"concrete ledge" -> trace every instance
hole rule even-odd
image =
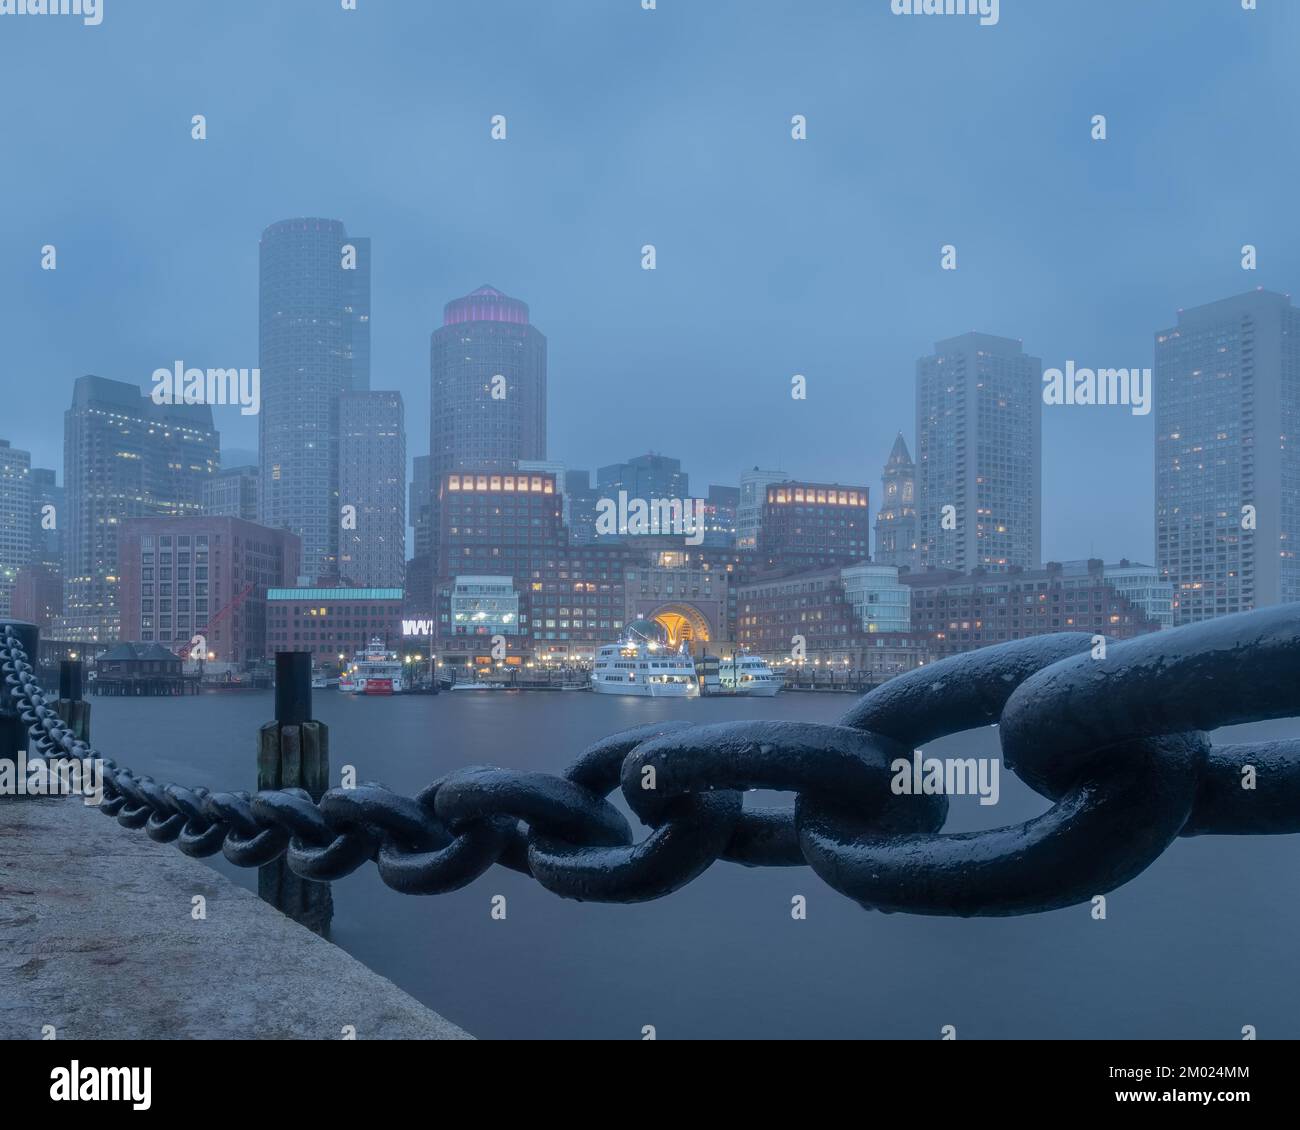
[[[342,951],[197,860],[124,828],[78,799],[0,798],[0,1039],[40,1039],[44,1025],[53,1025],[59,1039],[342,1039],[344,1026],[354,1025],[357,1039],[467,1039],[472,1038]],[[191,918],[193,896],[206,899],[206,921]]]

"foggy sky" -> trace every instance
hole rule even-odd
[[[1287,293],[1300,274],[1295,209],[1298,4],[1266,0],[1251,14],[1233,0],[1003,0],[997,27],[960,17],[892,17],[887,0],[663,0],[649,13],[635,0],[363,0],[349,13],[334,0],[106,0],[102,27],[63,17],[0,17],[0,148],[6,209],[0,232],[0,356],[6,399],[0,434],[62,474],[62,418],[76,376],[88,372],[147,385],[155,367],[257,365],[257,237],[268,223],[296,216],[334,217],[373,242],[372,386],[404,393],[410,455],[428,451],[428,341],[446,301],[487,283],[525,300],[550,346],[549,457],[590,469],[652,450],[681,458],[697,494],[755,464],[812,479],[868,484],[878,505],[880,471],[899,428],[914,451],[914,363],[937,340],[973,330],[1017,338],[1047,366],[1150,367],[1153,333],[1176,322],[1176,310],[1262,286]],[[1153,421],[1119,406],[1044,410],[1044,559],[1123,556],[1152,562]],[[215,407],[224,447],[255,448],[257,420]],[[1260,270],[1240,270],[1240,245],[1259,245]],[[1090,117],[1108,115],[1109,141],[1089,140]],[[959,271],[940,272],[939,248],[956,244]],[[808,115],[809,141],[790,140],[791,115]],[[509,141],[489,139],[491,115],[508,116]],[[44,243],[58,246],[58,272],[38,269]],[[658,271],[640,271],[641,244],[657,245]],[[209,141],[190,140],[190,117],[207,115]],[[790,400],[790,377],[808,376],[808,400]]]

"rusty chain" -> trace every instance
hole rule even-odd
[[[1300,715],[1300,603],[1220,618],[1095,649],[1093,636],[1072,632],[1015,641],[948,658],[902,675],[863,696],[837,725],[777,721],[653,724],[615,734],[589,747],[560,775],[487,767],[456,769],[411,798],[375,784],[328,791],[317,804],[303,789],[242,793],[164,785],[120,767],[75,737],[52,708],[16,632],[6,624],[0,644],[0,673],[39,756],[103,760],[106,815],[197,858],[220,853],[237,866],[262,866],[283,855],[294,872],[310,880],[339,880],[373,859],[385,884],[407,894],[435,894],[461,888],[498,863],[529,875],[557,895],[582,900],[630,902],[659,898],[691,881],[719,859],[751,866],[809,865],[826,883],[870,909],[941,915],[1012,915],[1062,908],[1110,891],[1141,873],[1180,835],[1300,832],[1300,740],[1214,746],[1204,733],[1225,725]],[[1053,806],[1025,823],[984,831],[945,835],[947,797],[891,792],[891,763],[938,737],[997,723],[1005,764]],[[792,792],[793,806],[750,810],[741,800],[751,788]],[[623,814],[606,799],[617,788],[649,834],[637,843]],[[1255,787],[1242,787],[1249,766]]]

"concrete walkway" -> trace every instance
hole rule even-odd
[[[345,1026],[354,1026],[357,1039],[466,1039],[470,1036],[343,952],[199,861],[124,828],[78,799],[0,798],[0,1039],[41,1039],[43,1026],[53,1025],[58,1039],[342,1039]],[[206,901],[206,921],[192,918],[192,898],[200,894]]]

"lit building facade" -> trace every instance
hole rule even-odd
[[[974,333],[936,343],[934,355],[918,360],[916,376],[918,567],[963,571],[981,567],[994,571],[1037,568],[1041,560],[1041,441],[1042,398],[1041,361],[1025,354],[1020,341]]]
[[[157,405],[135,385],[85,375],[75,382],[72,405],[65,413],[64,444],[65,507],[58,520],[65,523],[65,614],[51,627],[57,639],[93,644],[116,640],[120,626],[118,534],[126,519],[151,516],[194,517],[202,513],[203,486],[218,472],[220,444],[208,405]]]
[[[1062,563],[1049,563],[1043,570],[996,573],[982,569],[963,574],[945,570],[899,576],[912,590],[912,631],[930,636],[935,656],[958,654],[992,644],[1059,632],[1084,632],[1121,640],[1159,630],[1160,625],[1137,604],[1117,591],[1105,575],[1105,564],[1098,559],[1086,562],[1082,571],[1068,570]]]
[[[823,568],[781,576],[755,579],[739,586],[736,643],[768,661],[777,670],[832,668],[853,670],[881,680],[901,674],[925,662],[929,655],[927,636],[905,628],[901,631],[871,630],[865,626],[861,600],[856,602],[845,582],[846,568]]]
[[[766,499],[758,537],[757,557],[760,568],[789,573],[849,564],[869,559],[870,519],[869,490],[863,486],[787,481],[766,487]]]
[[[32,502],[30,453],[16,449],[6,440],[0,440],[0,616],[11,615],[11,602],[19,571],[32,563]]]
[[[1156,334],[1154,380],[1156,566],[1174,588],[1174,623],[1179,625],[1300,598],[1300,362],[1300,315],[1287,296],[1261,290],[1179,312],[1177,326]]]

